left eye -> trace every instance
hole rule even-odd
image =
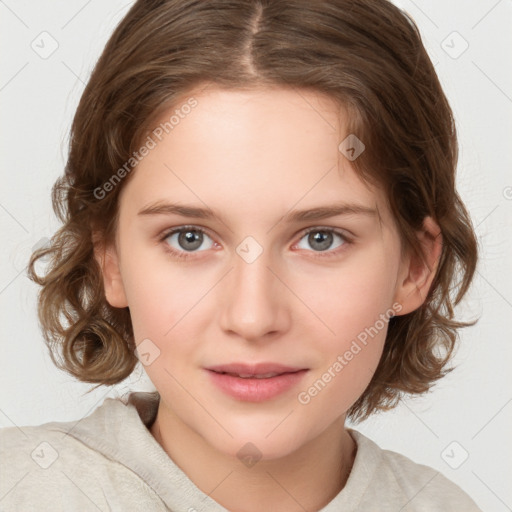
[[[329,249],[335,249],[345,244],[347,241],[344,236],[334,230],[322,229],[316,229],[310,231],[303,236],[297,246],[299,249],[309,249],[310,246],[316,252],[326,251]],[[307,243],[309,247],[304,246]],[[336,243],[336,238],[339,241]]]
[[[180,252],[198,252],[212,248],[214,243],[212,239],[204,232],[200,230],[190,228],[186,229],[182,228],[168,234],[165,239],[172,248]],[[197,250],[202,246],[206,239],[209,241],[204,249]]]

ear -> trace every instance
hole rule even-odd
[[[395,302],[401,304],[402,308],[399,313],[401,315],[409,313],[417,309],[424,303],[429,291],[437,270],[442,252],[442,238],[441,231],[437,223],[430,217],[426,217],[423,224],[423,229],[417,233],[417,238],[420,243],[423,254],[423,258],[410,251],[402,263],[402,267],[397,284],[395,295]]]
[[[128,306],[120,269],[119,260],[117,250],[114,244],[107,246],[101,243],[94,243],[94,252],[95,258],[101,268],[103,279],[105,294],[107,302],[112,306],[118,308],[123,308]]]

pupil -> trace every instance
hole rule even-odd
[[[328,249],[332,244],[332,233],[325,232],[321,231],[316,231],[318,232],[313,232],[309,234],[308,241],[310,245],[320,251]]]
[[[178,240],[180,245],[183,249],[192,250],[196,249],[200,247],[202,243],[202,237],[203,239],[202,233],[195,231],[188,231],[184,232],[180,232]]]

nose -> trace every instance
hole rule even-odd
[[[252,342],[272,339],[289,330],[291,317],[286,289],[276,276],[276,271],[272,266],[268,255],[265,251],[254,261],[248,262],[237,254],[233,255],[233,269],[226,278],[222,292],[220,321],[222,330],[227,333]]]

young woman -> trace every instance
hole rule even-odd
[[[1,459],[6,470],[0,486],[3,510],[44,510],[301,511],[479,511],[476,505],[462,490],[438,472],[378,446],[363,434],[344,425],[347,417],[356,422],[396,405],[403,393],[422,394],[446,373],[460,324],[452,312],[471,282],[477,258],[475,238],[468,215],[454,187],[457,145],[452,113],[413,21],[386,0],[138,0],[116,29],[91,75],[74,118],[67,170],[54,187],[53,204],[63,223],[49,247],[36,252],[31,259],[31,277],[42,286],[38,314],[56,364],[80,380],[106,386],[124,380],[140,360],[158,392],[130,394],[125,400],[109,399],[81,421],[2,430]],[[33,264],[45,254],[53,258],[45,276],[36,275]]]

